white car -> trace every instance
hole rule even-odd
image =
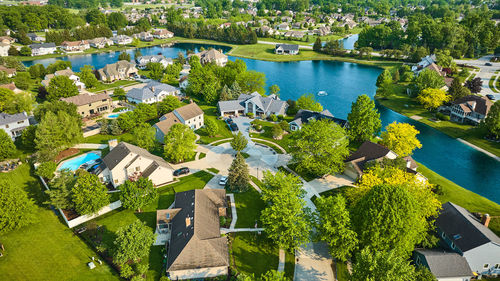
[[[219,181],[219,185],[224,186],[226,185],[228,178],[226,176],[222,176]]]

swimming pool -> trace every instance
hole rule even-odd
[[[114,119],[118,118],[119,114],[111,114],[107,116],[107,118]]]
[[[60,167],[59,166],[58,170],[67,169],[74,171],[76,170],[82,165],[89,162],[94,161],[100,158],[100,155],[90,152],[68,160],[64,161]]]

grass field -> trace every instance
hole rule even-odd
[[[7,180],[26,190],[31,198],[33,198],[38,206],[36,215],[38,222],[2,236],[0,241],[5,247],[4,255],[0,261],[1,280],[120,280],[117,275],[107,264],[99,265],[93,270],[88,269],[86,264],[91,261],[92,256],[97,257],[97,255],[65,225],[56,213],[41,203],[47,199],[42,191],[42,187],[39,181],[31,175],[29,165],[25,164],[10,173],[0,174],[0,178]]]
[[[222,120],[217,119],[218,114],[217,113],[217,109],[215,106],[207,105],[200,105],[200,108],[204,111],[205,115],[204,116],[205,120],[212,119],[218,126],[218,134],[214,137],[209,137],[204,128],[196,130],[196,133],[201,136],[199,142],[203,144],[207,144],[218,140],[228,138],[232,138],[233,135],[226,123]]]
[[[277,270],[279,261],[279,249],[275,244],[262,233],[260,235],[255,232],[240,232],[240,233],[231,233],[231,246],[232,250],[231,265],[236,267],[238,272],[242,272],[246,274],[253,274],[257,277],[270,270]]]
[[[119,142],[123,141],[128,142],[132,142],[133,138],[131,133],[123,133],[125,134],[117,135],[118,136],[110,135],[105,135],[99,134],[85,138],[83,139],[83,143],[90,143],[103,144],[107,144],[109,140],[113,139],[117,139]]]
[[[107,84],[100,82],[98,86],[94,88],[88,89],[89,91],[94,93],[106,90],[113,89],[119,87],[128,86],[136,84],[140,84],[136,81],[126,80],[120,80],[113,83]]]
[[[259,227],[263,226],[260,222],[260,216],[261,212],[266,206],[265,202],[261,198],[260,194],[252,187],[250,187],[249,190],[243,193],[236,193],[234,194],[238,218],[236,224],[235,228],[254,228],[256,221]]]
[[[280,146],[288,152],[289,152],[290,148],[289,147],[289,140],[290,134],[285,134],[282,138],[281,140],[275,140],[272,136],[272,128],[274,124],[270,122],[256,119],[252,121],[252,124],[258,124],[262,126],[262,132],[260,133],[252,133],[249,135],[253,138],[258,138],[270,141],[271,142],[278,144]],[[281,150],[276,148],[272,148],[275,149],[277,153],[281,153]],[[271,147],[273,146],[265,142],[262,142],[262,143]]]

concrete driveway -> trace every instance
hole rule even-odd
[[[500,93],[495,93],[490,89],[489,85],[489,81],[492,76],[499,76],[494,73],[500,69],[500,62],[489,62],[493,55],[489,55],[473,60],[454,60],[458,64],[462,64],[477,67],[481,70],[475,75],[483,80],[481,95],[491,94],[495,96],[496,100],[500,100]],[[493,66],[486,66],[485,63],[491,63]]]
[[[296,259],[294,281],[308,281],[312,280],[327,281],[331,281],[335,280],[333,273],[331,256],[329,255],[327,245],[324,243],[310,243],[296,251]]]
[[[353,186],[354,184],[353,180],[350,178],[344,175],[336,175],[334,176],[330,175],[325,178],[315,179],[307,183],[318,193],[321,193],[329,190],[344,186]]]

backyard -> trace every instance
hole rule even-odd
[[[211,105],[200,105],[200,108],[204,111],[204,115],[205,121],[209,119],[215,121],[218,127],[218,132],[215,137],[209,137],[204,128],[199,129],[195,132],[200,136],[199,142],[203,144],[207,144],[215,141],[227,138],[232,138],[233,135],[226,123],[222,120],[220,120],[216,117],[218,116],[216,107]]]

